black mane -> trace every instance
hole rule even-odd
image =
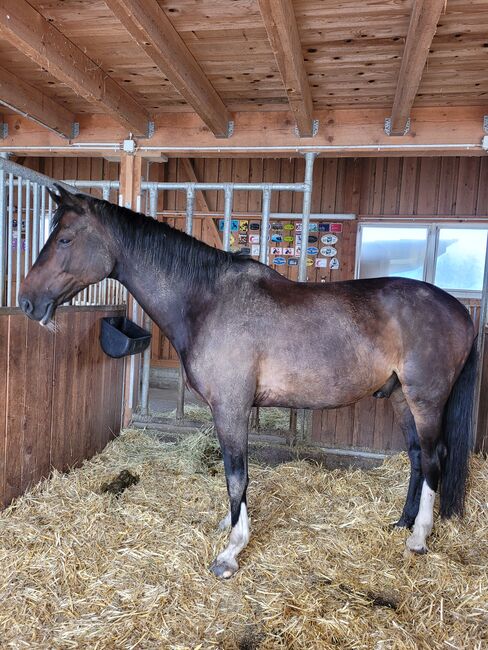
[[[155,219],[100,199],[89,198],[89,209],[103,224],[111,230],[121,246],[135,259],[143,257],[147,263],[156,266],[169,274],[182,275],[192,283],[212,287],[219,276],[232,267],[242,271],[243,265],[258,263],[254,260],[238,253],[227,252],[212,247],[170,226]],[[58,225],[64,212],[69,209],[81,214],[84,209],[80,206],[65,206],[61,205],[53,216],[52,229]],[[88,198],[79,194],[79,198]]]

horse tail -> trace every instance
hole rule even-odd
[[[461,372],[453,386],[445,408],[443,420],[443,441],[446,447],[446,455],[443,462],[440,491],[440,515],[444,518],[463,514],[470,453],[473,443],[473,406],[477,364],[477,342],[475,338],[469,355]]]

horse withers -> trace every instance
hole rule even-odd
[[[216,576],[228,578],[238,570],[237,557],[249,540],[246,492],[248,481],[248,423],[251,406],[278,406],[315,409],[333,408],[351,404],[367,396],[389,397],[404,433],[411,462],[411,474],[405,506],[397,525],[414,528],[406,543],[410,550],[423,554],[433,525],[434,493],[440,488],[440,512],[443,517],[462,514],[471,441],[471,413],[476,359],[474,326],[466,309],[452,296],[431,284],[402,278],[383,278],[322,284],[293,282],[257,261],[210,247],[168,225],[101,200],[68,192],[58,186],[59,194],[50,194],[58,205],[48,240],[22,285],[18,301],[26,315],[48,326],[57,308],[87,286],[108,277],[117,279],[128,289],[172,343],[186,372],[188,383],[210,405],[223,455],[230,506],[224,525],[231,525],[229,542],[210,567]]]

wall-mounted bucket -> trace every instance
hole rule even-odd
[[[103,350],[110,357],[115,358],[142,353],[149,346],[151,339],[151,335],[149,332],[130,320],[124,317],[107,317],[102,319],[100,337],[100,343]]]

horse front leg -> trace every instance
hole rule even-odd
[[[247,544],[250,536],[247,509],[246,493],[248,482],[248,424],[250,408],[236,416],[235,407],[226,409],[214,409],[214,420],[223,456],[230,507],[230,519],[229,524],[232,526],[227,547],[220,553],[210,566],[210,570],[219,578],[230,578],[239,568],[237,557]],[[229,519],[228,515],[220,524],[226,524]]]

